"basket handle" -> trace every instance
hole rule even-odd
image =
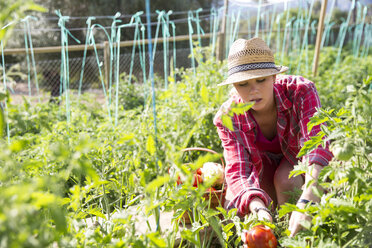
[[[215,154],[219,154],[215,151],[207,148],[197,147],[189,147],[191,148],[186,148],[182,150],[183,152],[190,151],[204,151],[209,152]],[[222,156],[221,159],[220,157],[223,168],[225,168],[225,166]]]

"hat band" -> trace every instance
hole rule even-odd
[[[236,73],[244,71],[262,69],[274,69],[278,70],[278,69],[273,62],[262,62],[260,63],[254,63],[244,64],[233,67],[232,68],[228,70],[228,76],[229,76]]]

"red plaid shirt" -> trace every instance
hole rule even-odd
[[[249,116],[248,112],[242,115],[238,115],[234,114],[232,118],[234,131],[230,130],[223,125],[220,117],[229,107],[234,100],[236,103],[243,102],[238,94],[233,94],[228,101],[224,103],[214,118],[214,123],[216,127],[224,148],[224,157],[226,161],[225,175],[227,184],[234,197],[227,207],[230,208],[237,208],[240,215],[244,215],[249,213],[249,203],[253,198],[258,197],[268,206],[271,201],[269,195],[260,188],[260,178],[263,166],[262,161],[262,154],[258,149],[255,143],[256,133],[255,129],[256,125],[253,119]],[[314,127],[309,134],[307,128],[307,124],[315,112],[317,107],[321,107],[319,99],[314,83],[302,77],[285,75],[277,75],[274,85],[274,94],[277,106],[277,133],[279,137],[282,153],[289,162],[293,164],[297,164],[298,160],[296,156],[305,142],[320,131],[320,126]],[[332,153],[326,148],[320,146],[309,154],[303,157],[309,160],[310,164],[314,163],[325,166],[332,158]]]

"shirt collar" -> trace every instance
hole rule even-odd
[[[280,92],[280,90],[276,84],[274,84],[274,96],[276,100],[277,107],[278,113],[279,115],[279,112],[283,112],[287,110],[288,109],[292,108],[292,102],[288,99],[286,95]],[[247,121],[247,129],[250,130],[254,128],[255,128],[256,124],[255,122],[249,114],[248,111],[244,113],[244,118],[249,121]],[[237,93],[233,98],[236,103],[240,103],[243,102],[243,101],[239,95]]]
[[[288,99],[286,95],[282,93],[276,84],[274,84],[274,94],[277,106],[278,112],[283,112],[292,107],[292,102]]]

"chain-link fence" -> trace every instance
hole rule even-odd
[[[37,76],[36,80],[32,61],[24,59],[19,64],[19,72],[25,76],[17,75],[11,79],[18,85],[14,89],[13,94],[37,96],[38,91],[46,93],[52,96],[59,96],[61,92],[61,59],[44,59],[39,60],[36,55],[34,62]],[[78,90],[80,88],[83,92],[87,90],[98,89],[102,89],[102,80],[107,84],[105,76],[103,51],[101,54],[93,54],[86,56],[84,69],[82,66],[84,57],[77,57],[69,58],[68,62],[69,66],[68,74],[69,82],[69,88]],[[133,63],[132,60],[132,53],[121,53],[119,60],[119,74],[125,73],[126,75],[130,75],[131,63],[132,63],[132,82],[143,83],[143,71],[145,71],[148,77],[148,52],[146,55],[146,65],[144,69],[140,62],[140,55],[138,52],[133,55]],[[183,67],[188,69],[191,65],[191,60],[189,56],[190,52],[190,48],[180,48],[176,50],[176,67],[179,68]],[[160,77],[164,77],[164,55],[162,50],[155,52],[154,63],[154,73]],[[167,58],[167,66],[173,66],[173,49]],[[6,64],[7,70],[16,64]],[[114,74],[111,82],[115,83]],[[113,68],[113,73],[116,68]]]

